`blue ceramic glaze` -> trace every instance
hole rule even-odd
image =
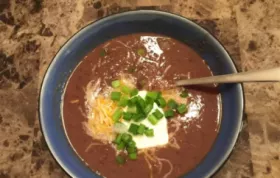
[[[236,68],[231,58],[221,44],[205,30],[196,24],[182,17],[169,13],[157,11],[143,10],[127,12],[107,17],[89,25],[84,28],[76,34],[62,47],[53,60],[48,69],[41,87],[40,100],[40,120],[42,131],[48,146],[52,154],[63,169],[72,177],[87,178],[98,177],[95,173],[85,166],[70,146],[66,136],[62,125],[61,102],[65,84],[70,76],[71,72],[87,53],[100,44],[117,36],[140,32],[151,32],[166,35],[185,43],[190,46],[202,57],[203,57],[215,75],[219,74],[236,73]],[[222,97],[222,118],[220,131],[216,140],[211,150],[204,159],[197,167],[183,177],[190,178],[211,177],[222,165],[228,157],[232,150],[237,139],[242,123],[243,109],[244,105],[243,96],[243,90],[241,84],[228,84],[219,86]]]

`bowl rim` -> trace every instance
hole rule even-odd
[[[51,142],[46,132],[46,128],[44,126],[42,121],[43,119],[43,110],[42,106],[43,100],[43,93],[45,93],[45,87],[49,74],[51,70],[54,66],[55,61],[59,59],[60,53],[66,50],[67,44],[69,44],[73,41],[77,34],[82,33],[88,28],[92,26],[96,26],[103,21],[106,21],[115,18],[119,18],[123,16],[137,14],[156,14],[166,16],[170,16],[190,24],[194,26],[202,31],[207,35],[214,39],[215,45],[223,50],[230,60],[234,73],[237,73],[238,71],[236,64],[229,54],[229,53],[221,42],[213,35],[207,30],[201,26],[197,23],[179,14],[175,14],[175,13],[158,10],[147,10],[139,9],[137,10],[132,10],[118,13],[109,15],[96,20],[86,25],[77,31],[70,37],[66,40],[56,53],[49,64],[43,76],[42,81],[40,86],[38,102],[39,120],[40,130],[42,131],[42,135],[45,140],[47,144],[48,150],[51,154],[50,154],[62,169],[65,173],[71,177],[75,177],[75,173],[74,173],[65,166],[63,161],[59,159],[54,148],[52,148]],[[238,84],[238,89],[240,94],[239,98],[240,100],[240,112],[238,117],[238,121],[239,129],[235,131],[234,135],[233,140],[229,146],[229,148],[223,156],[223,158],[217,163],[215,167],[207,172],[207,177],[210,177],[218,172],[226,162],[231,154],[236,143],[239,137],[242,130],[243,124],[243,118],[245,111],[244,109],[245,103],[244,87],[242,83]],[[181,176],[186,176],[186,174],[185,174]]]

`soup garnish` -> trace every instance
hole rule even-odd
[[[161,119],[165,119],[173,117],[175,112],[178,114],[183,114],[187,112],[187,105],[182,103],[183,104],[179,104],[173,99],[169,99],[166,105],[163,92],[155,91],[140,91],[136,88],[129,87],[123,84],[124,82],[120,80],[115,80],[111,82],[111,88],[107,89],[111,91],[110,98],[114,103],[115,108],[112,116],[107,118],[112,120],[116,129],[114,130],[116,134],[113,142],[116,146],[117,150],[121,151],[127,155],[129,159],[133,160],[137,160],[137,145],[139,145],[141,140],[135,142],[134,138],[135,136],[142,137],[155,137],[154,129],[147,126],[141,121],[148,120],[150,124],[156,126]],[[126,161],[119,161],[121,160],[126,160],[119,153],[116,157],[116,162],[123,165]],[[186,90],[182,90],[180,97],[186,98]],[[98,135],[96,138],[93,131],[92,136],[96,139],[98,139]],[[97,108],[103,110],[105,106]],[[93,120],[92,122],[87,122],[87,124],[92,124]],[[108,133],[108,138],[110,138],[110,133]],[[95,110],[97,113],[102,111]],[[87,127],[89,128],[92,126],[88,125]],[[103,127],[103,125],[99,125],[99,127]],[[102,134],[106,135],[106,131]],[[97,119],[96,122],[100,122]],[[156,133],[157,135],[162,133]],[[109,116],[111,115],[107,113]],[[96,115],[95,113],[92,114]]]

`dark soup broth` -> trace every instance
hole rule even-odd
[[[129,177],[141,178],[145,177],[160,178],[170,178],[182,176],[197,166],[210,150],[218,133],[220,121],[220,96],[218,90],[214,85],[181,88],[173,86],[175,80],[211,76],[212,72],[204,61],[196,52],[186,45],[170,37],[153,34],[139,33],[118,37],[98,46],[83,59],[73,72],[66,86],[62,106],[64,127],[70,143],[77,154],[93,171],[102,176],[110,178]]]

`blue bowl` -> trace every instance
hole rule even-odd
[[[193,22],[182,17],[172,14],[158,11],[142,10],[138,10],[119,14],[107,17],[100,20],[85,27],[71,38],[60,50],[55,57],[50,65],[42,83],[40,97],[40,120],[42,131],[48,146],[52,154],[60,165],[70,176],[82,178],[98,177],[95,173],[88,168],[79,158],[70,146],[63,128],[61,110],[61,103],[65,85],[71,73],[87,53],[100,44],[117,36],[140,32],[151,32],[166,35],[174,38],[192,47],[208,64],[215,75],[231,73],[237,73],[236,68],[231,58],[221,44],[210,34],[205,30]],[[222,98],[222,117],[220,130],[216,140],[210,151],[201,163],[194,169],[184,176],[187,178],[210,177],[221,167],[230,154],[238,137],[239,132],[242,125],[242,120],[244,103],[243,98],[243,90],[241,84],[227,84],[225,85],[220,85],[220,90]]]

